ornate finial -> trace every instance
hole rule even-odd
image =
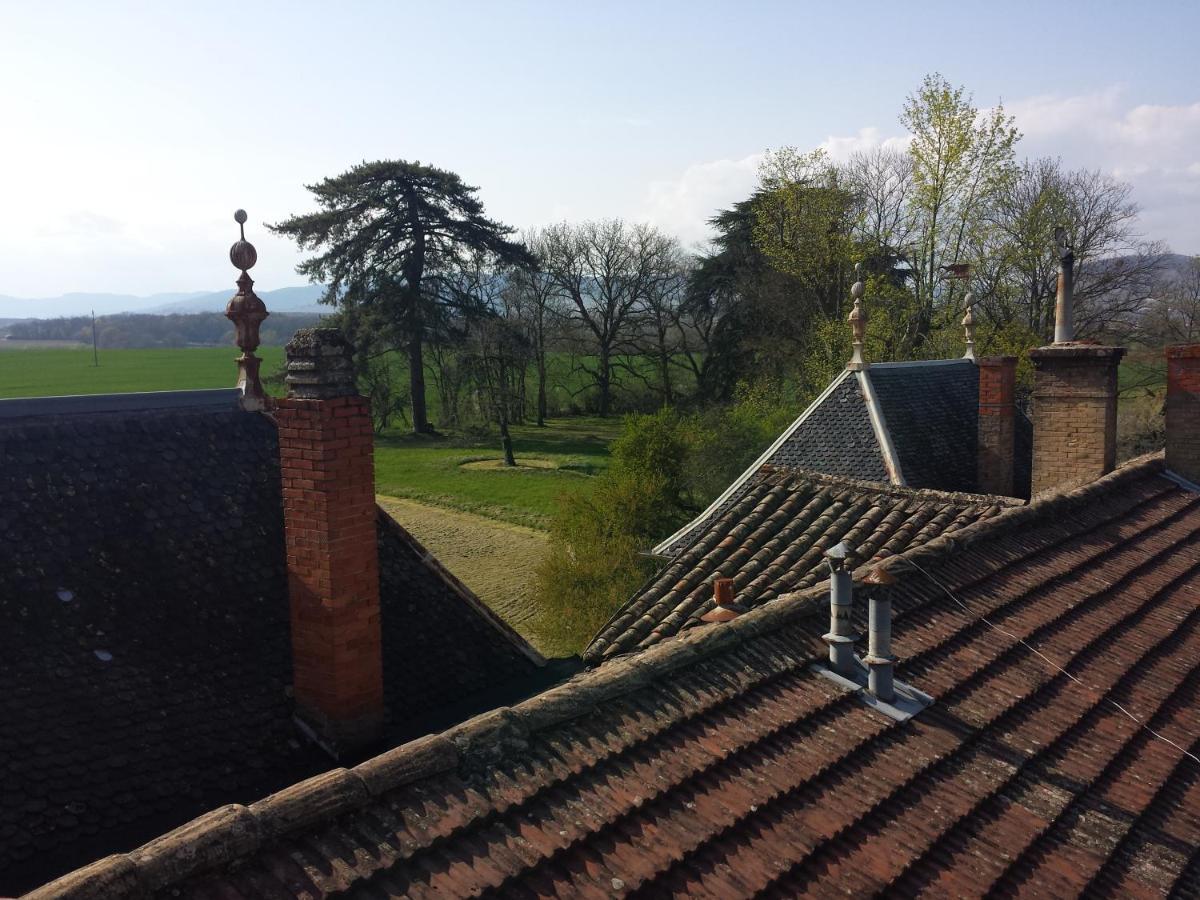
[[[862,356],[862,351],[868,317],[866,310],[862,305],[862,298],[864,294],[865,288],[861,278],[861,264],[855,263],[855,281],[851,288],[851,297],[853,301],[853,308],[847,319],[852,328],[853,338],[853,349],[852,358],[846,367],[854,370],[866,369],[868,365]]]
[[[962,321],[966,338],[966,351],[963,357],[973,361],[976,359],[975,350],[975,321],[973,313],[973,307],[975,300],[971,293],[967,293],[964,298],[966,305],[966,311]]]
[[[227,304],[226,315],[235,325],[236,343],[243,352],[237,361],[239,371],[237,385],[242,394],[241,404],[244,409],[259,410],[266,408],[267,399],[259,377],[260,359],[253,354],[260,342],[259,331],[261,323],[269,314],[263,302],[255,293],[248,271],[258,261],[255,247],[245,240],[244,225],[247,219],[246,211],[239,209],[234,214],[235,221],[239,224],[240,238],[230,249],[230,260],[242,273],[237,280],[238,292]]]

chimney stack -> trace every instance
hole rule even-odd
[[[367,401],[355,390],[350,346],[337,329],[317,328],[298,331],[286,347],[288,396],[277,405],[290,599],[294,692],[299,720],[335,755],[367,745],[377,737],[384,718],[379,579],[375,515],[372,426]]]
[[[977,361],[979,386],[977,488],[981,493],[1015,497],[1014,479],[1015,395],[1017,358],[1012,356],[981,357]]]
[[[1169,346],[1166,350],[1168,374],[1166,405],[1166,446],[1165,463],[1168,470],[1194,485],[1200,485],[1200,344]]]
[[[1054,344],[1032,350],[1029,355],[1036,369],[1033,403],[1033,455],[1032,494],[1038,494],[1065,484],[1099,478],[1115,468],[1116,442],[1117,370],[1125,349],[1075,341],[1073,319],[1073,251],[1066,243],[1065,228],[1056,230],[1060,261]]]

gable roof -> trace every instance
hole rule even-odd
[[[972,359],[955,359],[873,364],[860,371],[842,370],[829,386],[730,487],[697,517],[655,547],[653,554],[673,557],[696,538],[704,525],[740,499],[748,480],[765,465],[788,465],[821,473],[892,485],[965,493],[977,492],[978,368]],[[1032,453],[1032,423],[1019,409],[1015,418],[1014,489],[1019,497],[1029,497]]]
[[[30,886],[119,847],[144,840],[216,805],[260,796],[327,768],[330,759],[305,740],[292,721],[290,628],[276,427],[267,416],[233,410],[230,392],[188,392],[185,397],[109,398],[21,401],[19,413],[0,403],[0,529],[6,553],[0,577],[0,894]],[[544,682],[542,659],[380,509],[378,520],[387,735],[395,743],[515,698]]]
[[[737,603],[744,607],[760,606],[783,594],[810,587],[829,578],[823,552],[843,540],[849,541],[858,562],[882,559],[995,514],[1019,500],[892,487],[769,465],[762,466],[745,484],[735,499],[694,532],[695,537],[616,613],[585,650],[584,658],[589,664],[649,646],[694,624],[713,607],[711,582],[718,577],[732,577]]]
[[[823,656],[828,613],[822,587],[781,598],[726,624],[706,626],[589,673],[513,707],[492,712],[347,770],[335,770],[250,806],[228,806],[131,853],[104,859],[32,895],[36,898],[160,896],[195,898],[529,895],[817,895],[1005,893],[1032,889],[1051,896],[1185,894],[1200,882],[1200,785],[1195,762],[1200,672],[1200,498],[1162,476],[1161,456],[1138,461],[1087,487],[1000,513],[892,559],[898,675],[933,696],[934,704],[903,724],[894,722],[809,668]],[[1114,703],[1131,710],[1149,727],[1130,721]]]

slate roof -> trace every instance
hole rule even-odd
[[[1003,512],[891,559],[898,676],[933,696],[933,706],[898,724],[812,670],[829,617],[822,587],[780,598],[727,624],[706,626],[578,677],[516,706],[492,712],[347,770],[336,770],[250,806],[228,806],[131,853],[101,860],[33,897],[176,896],[184,898],[506,896],[863,896],[885,891],[893,895],[1196,896],[1200,878],[1200,776],[1193,755],[1200,744],[1200,498],[1162,476],[1161,456],[1137,461],[1086,487]],[[1114,703],[1132,711],[1161,737],[1123,716]]]
[[[867,481],[970,494],[977,491],[978,367],[970,359],[871,364],[864,372],[844,371],[708,509],[652,550],[657,555],[672,557],[697,538],[705,523],[726,511],[743,497],[746,481],[764,466],[790,466]],[[1015,420],[1014,490],[1018,497],[1029,498],[1032,461],[1032,423],[1019,408]]]
[[[228,398],[221,405],[0,419],[0,895],[33,885],[98,856],[149,838],[219,804],[254,798],[328,768],[330,759],[303,739],[291,719],[291,653],[276,430],[267,416],[231,410]],[[398,742],[527,693],[543,676],[539,656],[452,578],[399,526],[379,511],[385,690],[391,740]]]
[[[717,577],[733,577],[737,602],[744,607],[759,606],[781,595],[813,586],[829,577],[823,552],[843,540],[855,548],[855,558],[861,562],[882,559],[995,514],[1018,501],[1001,498],[908,489],[765,465],[745,484],[736,501],[708,521],[690,545],[676,555],[616,613],[585,650],[584,658],[589,664],[649,646],[694,624],[713,607],[712,582]]]

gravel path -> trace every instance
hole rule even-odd
[[[533,573],[546,551],[548,538],[545,532],[464,512],[431,506],[410,500],[379,496],[377,500],[401,525],[407,529],[453,573],[539,650],[545,650],[531,627],[534,612]]]

